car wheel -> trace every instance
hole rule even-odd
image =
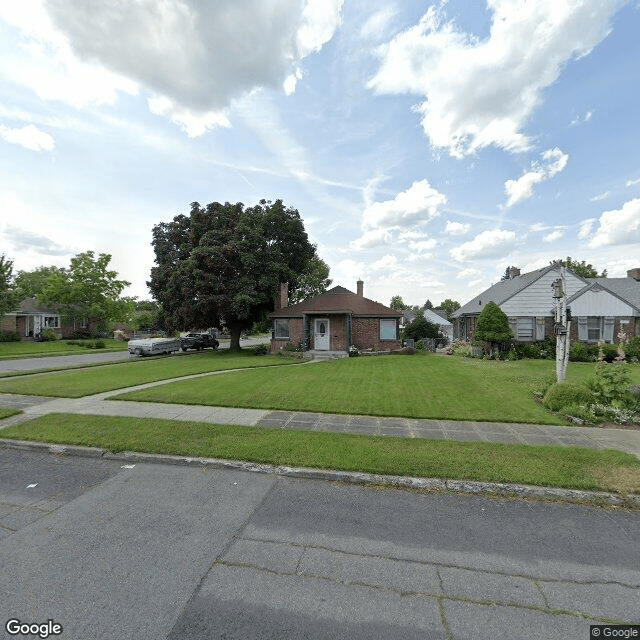
[[[136,348],[134,351],[134,354],[138,356],[141,356],[142,354],[142,350],[140,348]]]
[[[187,347],[181,347],[182,351],[185,352],[187,351]]]

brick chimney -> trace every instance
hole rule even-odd
[[[288,307],[288,283],[281,283],[280,288],[279,295],[275,297],[274,302],[274,311],[275,311]]]
[[[627,273],[627,277],[632,278],[638,281],[640,281],[640,268],[633,268],[635,269],[628,270]]]
[[[362,280],[358,280],[357,283],[357,295],[361,297],[363,297],[363,287],[364,283]]]

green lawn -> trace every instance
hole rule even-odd
[[[286,369],[248,371],[217,378],[214,384],[207,380],[194,380],[172,383],[155,388],[121,395],[118,399],[319,412],[437,419],[566,424],[535,402],[533,394],[544,378],[555,375],[555,363],[551,361],[533,360],[506,362],[429,355],[425,356],[392,356],[344,359]],[[575,381],[592,375],[594,364],[571,363],[567,377]],[[634,379],[640,382],[640,367],[633,367]]]
[[[227,351],[206,351],[202,353],[185,356],[173,356],[102,365],[56,372],[0,379],[0,393],[11,393],[59,397],[78,397],[165,379],[212,371],[291,364],[297,361],[275,356],[254,356],[251,352],[231,353]]]
[[[107,346],[103,349],[89,349],[83,346],[75,345],[69,345],[66,340],[62,340],[47,342],[35,342],[31,341],[11,342],[0,342],[0,359],[50,356],[59,355],[69,355],[83,353],[92,353],[110,351],[123,351],[127,349],[127,342],[110,339],[103,339]],[[86,340],[77,342],[90,343],[94,343],[96,340]]]
[[[114,452],[129,451],[244,460],[268,464],[411,476],[527,484],[589,490],[610,490],[625,493],[640,492],[640,460],[628,454],[579,448],[445,441],[229,426],[150,419],[52,414],[2,430],[2,438],[9,438],[102,447]]]
[[[22,413],[22,411],[21,410],[8,408],[0,407],[0,420],[8,417]]]

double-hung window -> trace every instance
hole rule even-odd
[[[279,340],[288,340],[290,337],[290,319],[274,319],[274,339]]]

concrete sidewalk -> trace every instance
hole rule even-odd
[[[124,393],[170,383],[175,380],[162,380],[125,389],[120,389],[76,399],[60,398],[53,399],[40,397],[0,394],[0,406],[21,408],[25,413],[0,421],[0,435],[2,428],[52,413],[66,413],[153,418],[286,429],[302,429],[343,433],[468,441],[477,441],[541,445],[578,446],[596,449],[617,449],[640,457],[640,430],[504,423],[432,420],[265,410],[110,400],[107,398]],[[179,380],[219,374],[219,371],[178,378]]]

